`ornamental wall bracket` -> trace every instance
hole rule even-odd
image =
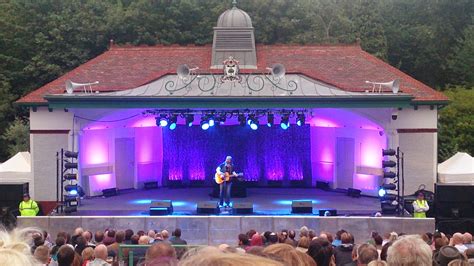
[[[240,86],[245,89],[248,89],[248,94],[252,96],[252,93],[261,91],[268,85],[271,90],[275,91],[279,90],[291,95],[298,89],[298,83],[294,80],[287,80],[285,67],[281,64],[275,64],[270,67],[267,67],[265,72],[240,73],[239,61],[231,56],[223,61],[223,74],[221,75],[210,73],[204,74],[200,73],[198,67],[191,68],[184,64],[178,66],[177,71],[176,79],[167,81],[164,86],[165,90],[171,95],[179,91],[186,90],[190,91],[193,87],[197,87],[202,92],[208,92],[212,95],[215,95],[215,90],[224,84],[229,83]]]

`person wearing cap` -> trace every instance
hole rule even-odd
[[[413,202],[414,214],[414,218],[426,218],[426,213],[429,209],[429,207],[427,201],[425,200],[423,192],[419,191],[417,195],[417,199]]]
[[[35,216],[38,214],[39,210],[38,204],[33,200],[31,199],[29,194],[27,193],[23,195],[23,201],[20,202],[19,207],[20,215],[23,216]]]

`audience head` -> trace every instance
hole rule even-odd
[[[467,232],[463,234],[463,238],[464,244],[471,244],[473,239],[472,233],[471,235],[469,232]]]
[[[148,236],[144,235],[142,237],[141,235],[138,241],[139,245],[144,245],[149,244],[150,240],[150,238]]]
[[[98,244],[103,242],[104,238],[104,233],[101,231],[97,231],[94,235],[94,239],[97,244],[98,242]]]
[[[49,264],[50,259],[50,255],[49,248],[46,246],[40,246],[36,248],[34,252],[34,256],[36,259],[37,260],[43,264]]]
[[[180,228],[176,228],[173,232],[173,236],[180,238],[181,237],[181,233],[182,233]]]
[[[308,249],[311,241],[309,238],[310,237],[302,237],[298,242],[297,247],[299,247],[303,248]]]
[[[353,240],[352,242],[352,237],[350,233],[345,232],[340,235],[340,239],[342,244],[352,244]]]
[[[269,244],[273,244],[278,243],[278,237],[276,233],[273,232],[268,236],[268,240]]]
[[[75,254],[76,254],[72,247],[71,247],[68,245],[63,245],[63,246],[59,248],[59,250],[57,254],[57,258],[58,266],[71,266],[75,258]]]
[[[169,232],[167,230],[163,230],[161,231],[161,235],[163,239],[163,240],[167,240],[169,237]]]
[[[137,233],[138,236],[140,237],[146,234],[145,233],[143,230],[139,230]]]
[[[128,230],[125,230],[125,240],[128,241],[132,239],[130,238],[134,235],[134,231],[130,229],[126,229]]]
[[[91,232],[87,231],[85,231],[82,233],[82,237],[87,241],[85,242],[90,242],[92,238],[92,236]]]
[[[296,232],[293,230],[289,230],[288,233],[288,237],[293,240],[294,240],[294,239],[296,236]]]
[[[307,252],[308,255],[313,258],[317,265],[329,265],[331,259],[332,253],[332,249],[331,245],[327,239],[319,238],[311,241]]]
[[[146,261],[153,261],[157,259],[158,258],[163,258],[163,257],[176,259],[176,252],[174,248],[169,244],[164,242],[160,242],[158,243],[153,245],[148,248],[146,252]]]
[[[257,233],[253,235],[251,239],[250,244],[252,246],[263,246],[263,240],[262,236]]]
[[[139,238],[141,238],[137,235],[132,235],[134,236],[131,236],[130,240],[131,244],[137,245],[139,242]]]
[[[152,239],[155,239],[156,233],[154,230],[149,230],[147,236]]]
[[[381,236],[377,234],[378,235],[376,235],[373,237],[374,241],[377,246],[381,246],[383,242],[383,240]]]
[[[455,245],[460,245],[464,244],[464,238],[463,234],[459,233],[455,233],[452,237],[452,243],[453,247]]]
[[[81,227],[79,227],[74,230],[74,234],[72,235],[77,236],[83,235],[82,234],[84,231],[85,230]]]
[[[254,236],[253,235],[257,233],[256,230],[252,229],[247,232],[248,239],[250,239]]]
[[[440,265],[448,265],[448,263],[454,260],[459,259],[463,259],[463,255],[458,251],[458,249],[452,246],[444,246],[440,248],[440,249],[435,255],[433,258],[435,264]]]
[[[249,241],[247,234],[239,234],[238,237],[239,241],[239,245],[241,245],[248,246],[250,244]]]
[[[262,253],[278,258],[287,265],[306,265],[303,255],[307,255],[295,249],[291,246],[286,244],[275,244],[265,248]]]
[[[400,238],[393,243],[391,247],[388,248],[387,257],[387,261],[389,265],[420,266],[428,266],[432,265],[432,252],[430,246],[425,243],[419,236],[415,235],[407,235]]]
[[[185,254],[183,258],[180,262],[180,266],[219,266],[223,265],[230,266],[282,266],[285,264],[265,257],[255,256],[250,254],[222,252],[218,248],[214,247],[206,247],[204,248],[191,250]]]
[[[100,244],[96,246],[94,250],[94,256],[96,259],[100,259],[105,261],[106,260],[108,255],[107,248],[104,244]]]
[[[31,241],[31,233],[37,233],[40,231],[30,228],[23,229],[15,229],[10,232],[0,229],[0,265],[33,265],[37,264],[37,262],[31,253],[30,245],[27,243]]]
[[[380,259],[384,261],[387,261],[387,255],[388,249],[392,244],[394,242],[387,242],[382,248],[380,255]]]
[[[379,255],[377,249],[373,246],[368,244],[364,244],[359,247],[358,246],[357,252],[358,256],[357,257],[357,261],[358,265],[366,265],[372,261],[374,261],[378,260]]]
[[[303,236],[309,237],[309,231],[308,227],[304,226],[300,228],[300,237],[304,237]]]
[[[92,260],[93,260],[94,256],[94,249],[92,247],[88,247],[86,248],[82,251],[81,256],[83,261]]]
[[[125,239],[125,232],[123,231],[118,231],[115,235],[115,241],[120,244],[121,242],[122,244]]]

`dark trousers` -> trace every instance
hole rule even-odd
[[[225,199],[226,206],[230,204],[230,198],[232,182],[224,182],[219,185],[220,189],[220,205],[223,205]]]

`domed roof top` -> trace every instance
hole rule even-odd
[[[217,26],[218,27],[222,27],[251,28],[252,26],[252,22],[250,16],[244,11],[238,8],[234,5],[232,8],[227,10],[220,15],[218,19]]]

